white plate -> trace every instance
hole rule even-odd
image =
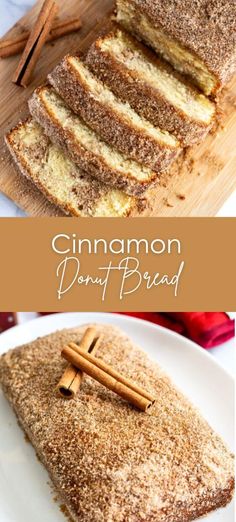
[[[226,373],[210,355],[193,343],[178,335],[168,330],[144,321],[122,315],[95,313],[67,313],[42,317],[15,327],[0,335],[0,354],[15,346],[19,345],[64,327],[73,327],[83,323],[94,322],[111,323],[120,327],[155,360],[166,370],[180,388],[201,411],[204,416],[215,430],[221,435],[232,450],[234,442],[234,382],[232,377]],[[34,451],[30,444],[25,441],[24,436],[8,403],[0,392],[0,522],[65,522],[65,518],[61,513],[58,505],[52,500],[53,494],[48,483],[48,476],[46,471],[36,458]],[[234,510],[232,502],[228,507],[211,514],[203,519],[209,522],[234,522]]]

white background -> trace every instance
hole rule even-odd
[[[0,36],[2,36],[19,18],[24,15],[27,10],[34,4],[34,0],[0,0]],[[25,216],[25,213],[21,211],[18,207],[7,198],[0,193],[0,217],[14,217]],[[236,190],[229,199],[225,203],[218,214],[218,216],[225,217],[236,217]]]

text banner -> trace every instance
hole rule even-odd
[[[235,236],[235,219],[156,218],[108,219],[31,218],[10,220],[4,218],[0,220],[1,240],[0,281],[0,311],[27,311],[35,310],[50,311],[184,311],[193,310],[198,311],[233,310],[236,303],[235,272],[236,261]]]

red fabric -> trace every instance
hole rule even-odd
[[[36,312],[39,314],[43,316],[46,315],[50,315],[55,313],[59,313],[57,312]]]
[[[16,314],[11,312],[3,312],[1,313],[0,314],[0,333],[4,332],[6,330],[17,324],[17,321]]]
[[[225,312],[195,312],[179,313],[173,312],[168,315],[175,320],[180,321],[184,326],[186,335],[205,348],[208,349],[223,343],[235,336],[235,321],[229,317]]]
[[[229,317],[226,313],[222,312],[179,312],[157,313],[153,312],[151,313],[129,313],[125,314],[128,315],[141,318],[166,327],[184,335],[203,347],[203,348],[208,349],[212,348],[229,340],[235,335],[235,321]]]

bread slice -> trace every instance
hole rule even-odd
[[[99,80],[93,75],[82,61],[77,56],[66,56],[63,60],[49,76],[50,82],[74,112],[82,117],[84,121],[106,141],[131,158],[143,164],[159,173],[167,169],[171,162],[180,152],[179,144],[175,137],[171,136],[168,132],[162,131],[140,116],[130,107],[129,103],[123,103]]]
[[[234,73],[236,69],[236,4],[235,0],[221,0],[213,1],[199,0],[195,3],[188,0],[117,0],[117,21],[127,29],[148,44],[159,54],[173,65],[179,71],[185,74],[207,95],[214,95],[224,86]]]
[[[156,402],[149,414],[138,411],[116,395],[86,375],[80,391],[73,401],[67,401],[54,392],[66,365],[60,354],[62,347],[70,341],[78,342],[88,325],[55,333],[12,350],[0,357],[0,383],[23,428],[49,473],[61,502],[66,506],[73,520],[79,522],[189,522],[227,504],[232,498],[234,486],[234,464],[233,457],[219,436],[215,433],[197,410],[183,395],[158,365],[154,363],[123,333],[114,327],[99,324],[97,329],[104,337],[96,355],[157,397]]]
[[[134,110],[149,121],[155,126],[168,131],[172,134],[186,146],[192,145],[200,141],[207,133],[213,124],[215,113],[215,104],[197,90],[189,85],[169,66],[158,58],[144,46],[140,44],[126,32],[118,28],[111,32],[97,39],[88,51],[86,62],[94,73],[107,84],[112,91],[124,101],[128,101]]]
[[[57,145],[63,148],[70,157],[76,164],[90,175],[107,184],[117,189],[122,190],[128,194],[132,195],[141,196],[145,190],[158,180],[158,174],[146,167],[132,160],[107,144],[91,129],[83,122],[79,116],[75,115],[53,88],[49,86],[37,88],[29,102],[29,106],[31,113],[36,120],[43,126],[46,133]]]
[[[92,178],[90,178],[71,161],[66,156],[57,146],[51,143],[49,139],[45,134],[41,126],[32,119],[28,119],[25,123],[21,123],[8,133],[6,137],[6,142],[12,155],[22,174],[31,180],[44,194],[47,198],[59,207],[66,213],[71,215],[83,217],[122,217],[128,216],[137,205],[141,210],[142,200],[136,202],[135,198],[130,197],[118,190],[112,189]]]

